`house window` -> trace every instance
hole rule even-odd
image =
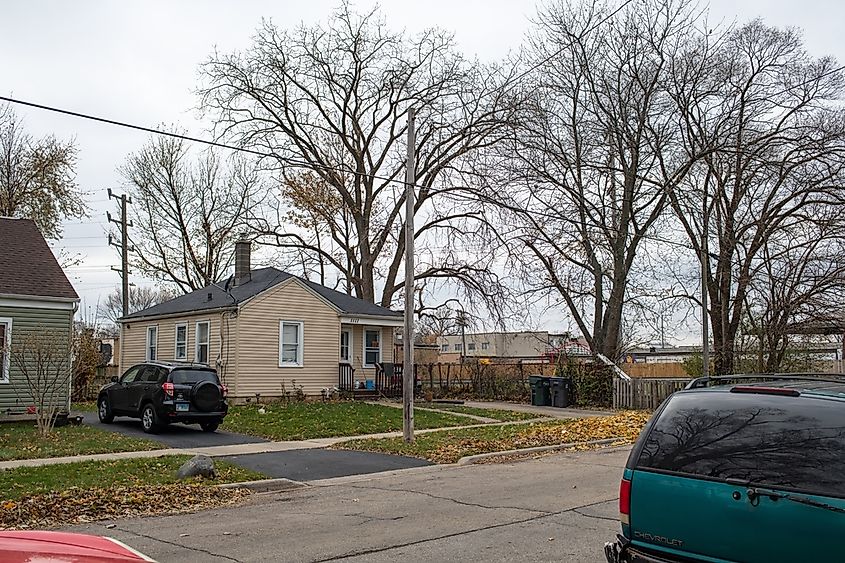
[[[210,326],[209,321],[196,322],[195,333],[196,342],[195,347],[195,360],[197,363],[208,364],[209,354]]]
[[[175,328],[175,344],[174,359],[177,360],[187,361],[187,323],[176,323]]]
[[[381,330],[364,330],[364,367],[372,367],[381,362]]]
[[[469,343],[467,346],[467,350],[470,351],[475,351],[476,349],[476,344],[474,343]]]
[[[351,330],[345,329],[341,331],[340,338],[340,361],[347,363],[351,363],[352,353],[352,337]]]
[[[461,351],[462,351],[462,345],[461,343],[458,343],[454,344],[454,351],[458,352]]]
[[[489,342],[482,342],[481,345],[481,350],[488,350],[489,348]]]
[[[448,352],[449,350],[449,344],[447,343],[445,343],[441,345],[441,352]]]
[[[303,364],[303,323],[298,321],[280,321],[280,334],[279,367],[301,367]]]
[[[155,361],[157,358],[157,341],[158,331],[157,333],[158,326],[149,326],[147,328],[147,332],[146,361]]]
[[[10,355],[12,320],[11,318],[0,318],[0,382],[4,383],[8,383],[9,379]]]

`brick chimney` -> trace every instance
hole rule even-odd
[[[239,286],[251,280],[251,243],[244,235],[235,243],[235,270],[233,278],[233,286]]]

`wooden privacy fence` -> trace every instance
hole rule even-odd
[[[614,409],[655,409],[670,395],[685,388],[691,379],[686,378],[634,378],[615,376],[613,380],[613,396],[612,405]]]

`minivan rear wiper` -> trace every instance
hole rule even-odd
[[[827,510],[841,514],[845,514],[845,509],[800,495],[794,495],[773,490],[767,487],[762,487],[746,481],[742,482],[737,479],[727,479],[727,482],[733,485],[741,485],[748,488],[744,494],[748,495],[748,499],[753,503],[756,499],[762,496],[766,496],[772,499],[782,499]]]

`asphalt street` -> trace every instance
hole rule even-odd
[[[226,456],[215,458],[228,461],[247,468],[255,470],[274,478],[285,478],[297,481],[325,479],[344,476],[364,474],[431,465],[427,461],[415,458],[367,452],[319,449],[288,450],[287,451]]]
[[[417,561],[532,561],[603,562],[602,545],[618,531],[617,510],[618,485],[627,453],[627,447],[595,451],[563,453],[520,462],[463,466],[432,466],[378,474],[311,481],[303,489],[255,495],[243,505],[185,515],[116,520],[75,527],[74,531],[110,535],[163,562],[348,561],[360,562]]]
[[[136,419],[125,417],[118,417],[110,424],[104,424],[99,421],[96,411],[86,411],[75,413],[84,416],[83,424],[102,430],[120,433],[129,436],[157,441],[169,447],[189,449],[203,447],[268,442],[263,438],[232,433],[219,430],[212,433],[203,432],[198,425],[188,425],[177,423],[170,424],[164,428],[157,434],[147,434],[143,432],[140,419]]]

